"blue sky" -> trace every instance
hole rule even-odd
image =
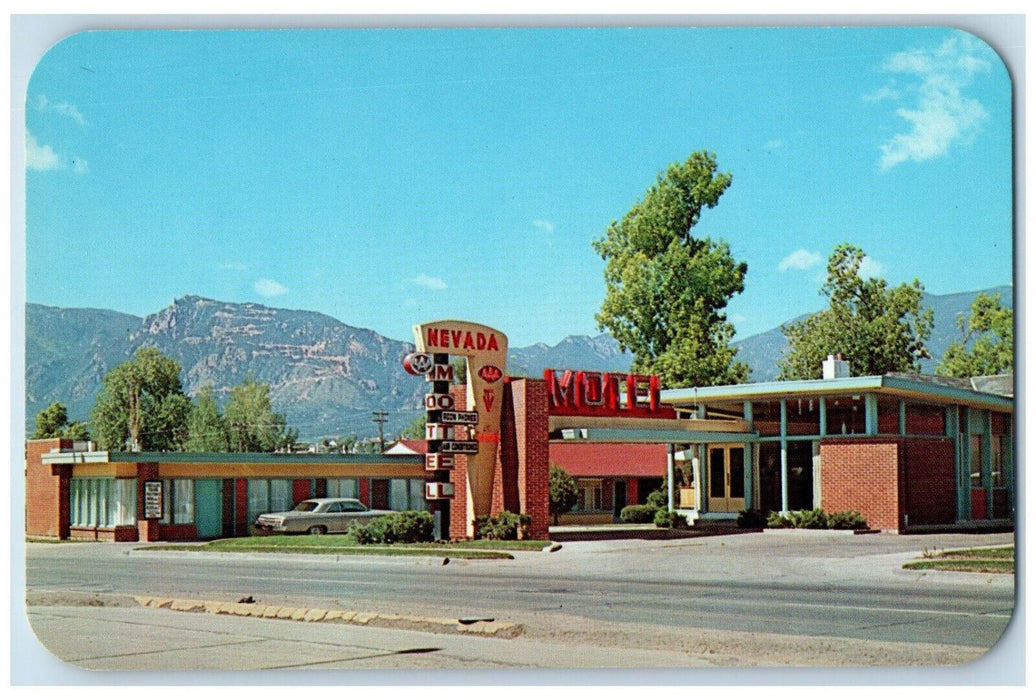
[[[441,318],[461,318],[497,327],[518,346],[598,332],[594,318],[604,296],[603,265],[590,244],[628,210],[667,165],[703,148],[734,181],[715,209],[705,211],[695,234],[728,241],[735,257],[748,263],[746,289],[727,308],[741,338],[824,306],[819,292],[826,258],[838,242],[851,241],[869,253],[868,270],[893,284],[918,278],[932,294],[968,291],[1012,282],[1011,84],[1006,69],[989,46],[970,34],[942,27],[780,28],[756,28],[97,32],[76,34],[54,46],[36,66],[26,93],[26,299],[47,305],[112,309],[144,316],[187,294],[317,311],[400,340],[411,340],[411,325]]]

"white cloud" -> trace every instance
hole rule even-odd
[[[869,102],[878,102],[886,100],[894,100],[900,98],[900,92],[891,85],[887,85],[880,88],[871,93],[863,96],[864,101]]]
[[[76,174],[80,174],[82,175],[89,174],[89,166],[86,160],[81,158],[73,158],[72,162],[73,170]]]
[[[220,265],[219,269],[223,270],[238,271],[244,271],[248,269],[247,265],[243,263],[235,262],[230,262],[228,263],[224,263]]]
[[[964,93],[976,74],[990,71],[990,62],[979,54],[988,50],[980,40],[961,35],[949,39],[935,50],[915,50],[894,54],[887,59],[883,67],[886,71],[914,80],[914,84],[906,86],[898,94],[908,94],[912,103],[896,108],[896,114],[907,122],[909,129],[893,136],[881,145],[880,169],[886,171],[905,161],[922,162],[945,154],[957,142],[969,142],[989,116],[982,104]],[[895,91],[888,87],[871,94],[892,97]]]
[[[440,278],[430,276],[422,273],[411,280],[412,283],[418,286],[433,290],[443,290],[447,288],[446,282]]]
[[[41,145],[31,133],[27,133],[26,152],[26,166],[29,170],[46,171],[58,170],[64,167],[61,157],[48,145]]]
[[[783,258],[778,265],[778,270],[782,272],[792,269],[797,270],[805,270],[815,267],[823,262],[823,258],[820,253],[804,249],[800,249],[791,253]]]
[[[764,144],[764,150],[770,151],[778,149],[783,145],[782,141],[778,139],[771,139]]]
[[[262,296],[267,297],[271,297],[283,295],[288,293],[288,288],[274,280],[263,278],[257,281],[254,285],[255,291]]]
[[[78,108],[71,104],[62,102],[60,103],[54,103],[50,102],[46,95],[40,94],[36,101],[36,107],[41,111],[50,112],[72,119],[82,126],[86,126],[86,120]]]
[[[539,230],[548,233],[553,233],[555,229],[555,225],[551,222],[546,220],[541,219],[537,219],[532,222],[533,226]]]
[[[861,261],[858,272],[861,278],[878,278],[883,276],[886,268],[883,264],[869,256],[865,256]]]

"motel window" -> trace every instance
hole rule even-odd
[[[125,525],[134,525],[136,521],[136,479],[96,478],[72,478],[70,482],[70,525],[75,526],[110,527]]]
[[[248,479],[248,516],[249,522],[253,522],[260,515],[264,513],[285,511],[291,509],[294,505],[293,500],[292,481],[288,479]]]
[[[865,401],[863,395],[855,395],[851,396],[835,396],[826,398],[827,422],[827,435],[842,435],[865,434],[866,430],[866,414]]]
[[[1005,457],[1010,447],[1009,442],[1009,437],[1005,435],[994,435],[992,441],[992,464],[991,485],[995,488],[1002,488],[1006,486],[1006,480],[1005,473],[1006,462]]]
[[[982,470],[983,466],[982,447],[982,435],[978,434],[971,434],[969,444],[971,479],[971,484],[972,488],[983,488]]]
[[[426,510],[426,503],[424,497],[424,479],[390,479],[389,483],[388,500],[388,508],[395,511],[414,510]]]
[[[183,525],[194,524],[194,481],[189,479],[173,479],[171,480],[163,480],[163,489],[164,497],[162,522],[166,524]]]
[[[820,397],[804,397],[802,398],[787,399],[787,434],[799,436],[820,436]],[[779,407],[777,419],[779,422]]]
[[[752,403],[752,413],[753,425],[761,437],[778,436],[780,435],[781,414],[779,401],[761,401]]]
[[[358,498],[359,491],[358,486],[358,480],[354,478],[329,478],[326,480],[327,486],[327,490],[326,494],[328,497],[349,498]]]
[[[602,510],[602,480],[598,479],[577,479],[577,511],[581,512]]]

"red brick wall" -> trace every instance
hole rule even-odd
[[[70,533],[69,522],[69,481],[71,477],[71,465],[56,466],[44,465],[42,461],[42,455],[54,449],[70,449],[73,445],[72,440],[52,439],[28,441],[26,447],[25,480],[25,514],[27,535],[63,538],[68,538]]]
[[[518,447],[518,491],[521,496],[521,512],[531,516],[530,537],[534,539],[548,539],[549,517],[549,449],[548,404],[546,382],[542,380],[521,379],[510,382],[510,393],[513,403],[516,439]]]
[[[907,439],[905,443],[906,499],[904,509],[909,525],[954,524],[957,518],[957,507],[953,441],[949,439]]]
[[[821,442],[821,507],[827,512],[856,511],[864,515],[870,528],[898,531],[902,526],[904,496],[901,492],[900,465],[901,439],[878,438],[874,439],[828,439]]]

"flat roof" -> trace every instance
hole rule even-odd
[[[54,451],[42,455],[42,463],[53,464],[98,463],[148,463],[259,464],[424,464],[424,455],[403,454],[399,455],[327,453],[319,454],[310,453],[198,452],[152,452],[94,451],[90,452]]]
[[[921,375],[887,374],[833,379],[793,380],[662,390],[661,401],[677,406],[693,406],[703,402],[720,400],[733,401],[769,400],[782,398],[875,392],[938,402],[959,404],[1008,412],[1014,412],[1014,398],[973,390],[970,380],[955,381],[940,377],[926,378]]]

